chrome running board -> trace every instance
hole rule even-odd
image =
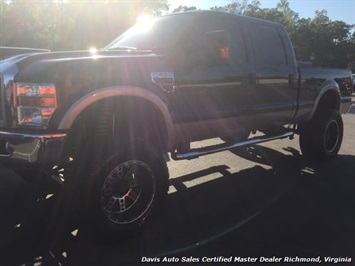
[[[232,144],[224,143],[216,145],[200,148],[196,149],[192,149],[185,153],[180,153],[172,152],[170,157],[174,160],[178,160],[191,159],[210,154],[224,151],[233,149],[238,147],[250,145],[269,141],[277,139],[289,138],[293,138],[294,134],[294,132],[287,132],[280,135],[270,136],[266,135],[249,139],[243,142],[233,143]]]

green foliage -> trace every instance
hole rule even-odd
[[[347,63],[354,60],[355,56],[355,46],[354,39],[351,33],[353,26],[347,24],[341,21],[331,21],[327,15],[326,11],[324,10],[320,11],[316,11],[314,19],[300,19],[297,24],[297,29],[292,36],[292,41],[297,48],[296,51],[297,57],[301,60],[308,60],[313,61],[315,65],[321,66],[340,67],[346,67]]]
[[[143,13],[150,14],[155,16],[167,13],[169,8],[168,0],[134,1],[118,0],[99,0],[95,1],[83,0],[79,1],[73,0],[43,0],[33,1],[14,0],[10,1],[0,1],[0,46],[13,46],[43,48],[54,50],[88,49],[93,46],[99,48],[104,46],[130,26],[134,24],[138,16]],[[296,49],[296,55],[299,60],[313,61],[315,65],[323,66],[346,67],[347,63],[355,60],[355,40],[354,25],[349,25],[342,21],[331,21],[324,10],[316,11],[314,18],[300,18],[298,13],[291,9],[288,0],[280,0],[274,8],[261,8],[260,0],[236,0],[224,6],[215,6],[210,9],[224,12],[255,17],[274,21],[284,25]],[[197,9],[197,7],[180,6],[171,12],[182,12]]]
[[[103,0],[99,1],[51,0],[25,1],[21,0],[1,1],[0,40],[0,46],[12,46],[45,48],[53,50],[82,49],[87,49],[92,46],[100,48],[104,46],[116,37],[135,22],[138,16],[143,13],[154,15],[160,15],[168,10],[168,0],[132,1]]]
[[[243,0],[241,1],[236,1],[226,5],[227,6],[216,6],[211,8],[211,10],[219,11],[223,12],[234,13],[232,14],[242,15],[247,7],[248,0]]]
[[[189,7],[180,5],[181,6],[179,6],[172,11],[172,13],[186,12],[189,11],[197,10],[197,8],[192,6]]]
[[[299,14],[294,11],[290,8],[288,0],[280,0],[277,4],[275,8],[260,8],[260,0],[254,0],[248,4],[248,1],[240,0],[222,7],[213,7],[212,10],[216,10],[264,19],[280,23],[284,25],[293,43],[298,60],[311,61],[317,66],[346,67],[348,63],[355,60],[355,38],[354,25],[349,25],[342,21],[331,21],[328,16],[326,10],[316,11],[314,18],[299,18]]]
[[[285,26],[287,32],[291,35],[293,34],[296,28],[297,21],[299,20],[299,15],[291,9],[287,0],[280,0],[280,1],[275,8],[260,8],[260,1],[254,1],[250,4],[249,4],[243,13],[243,15],[255,17],[276,22],[277,22]]]
[[[42,5],[36,4],[36,5],[31,2],[12,1],[12,3],[2,3],[1,6],[2,11],[1,18],[1,45],[7,45],[9,46],[13,43],[19,44],[19,46],[24,46],[23,43],[30,47],[36,43],[40,44],[38,48],[44,48],[41,44],[46,42],[45,38],[49,38],[48,34],[49,30],[48,22],[49,16],[44,16],[41,13]]]

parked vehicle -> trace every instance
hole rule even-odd
[[[110,239],[135,232],[150,219],[166,195],[169,175],[166,163],[166,153],[174,160],[189,159],[242,146],[283,138],[291,138],[300,133],[300,148],[305,157],[315,160],[331,160],[337,155],[342,142],[343,126],[341,115],[347,112],[351,106],[352,82],[351,71],[344,69],[327,69],[298,66],[290,39],[282,25],[264,20],[211,11],[195,11],[158,17],[149,24],[134,26],[103,49],[95,53],[80,51],[27,54],[1,61],[0,128],[0,162],[12,168],[27,179],[34,172],[40,172],[44,178],[52,178],[65,188],[66,201],[73,203],[84,197],[94,220],[97,232]],[[219,137],[226,142],[218,146],[190,149],[190,142]],[[256,131],[264,134],[253,137]]]

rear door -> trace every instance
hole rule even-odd
[[[291,55],[288,51],[289,45],[286,41],[287,36],[281,26],[273,23],[253,22],[248,26],[253,49],[256,80],[256,85],[253,92],[250,96],[254,106],[255,112],[254,124],[258,127],[265,127],[286,124],[291,121],[296,106],[297,90],[297,69],[294,68]]]

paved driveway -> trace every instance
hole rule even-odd
[[[333,162],[325,164],[312,164],[304,160],[299,151],[298,140],[280,140],[207,156],[189,161],[169,162],[171,184],[167,202],[159,218],[142,233],[126,241],[119,243],[104,244],[96,242],[85,229],[85,221],[80,224],[70,224],[66,232],[45,247],[41,246],[34,236],[30,242],[24,238],[6,235],[0,249],[0,256],[6,264],[20,265],[27,262],[39,265],[127,265],[131,264],[136,265],[166,260],[190,263],[197,262],[207,265],[218,265],[223,262],[228,263],[230,259],[236,263],[244,260],[273,260],[277,262],[278,258],[294,260],[298,258],[315,259],[319,258],[324,262],[326,257],[355,259],[355,109],[351,113],[344,116],[345,126],[344,142],[339,155]],[[2,166],[0,172],[1,189],[0,200],[2,228],[10,227],[15,233],[21,225],[22,209],[27,204],[22,201],[26,198],[27,184]],[[34,228],[31,233],[36,236],[41,234],[41,226],[51,205],[51,197],[37,213],[39,229]]]

